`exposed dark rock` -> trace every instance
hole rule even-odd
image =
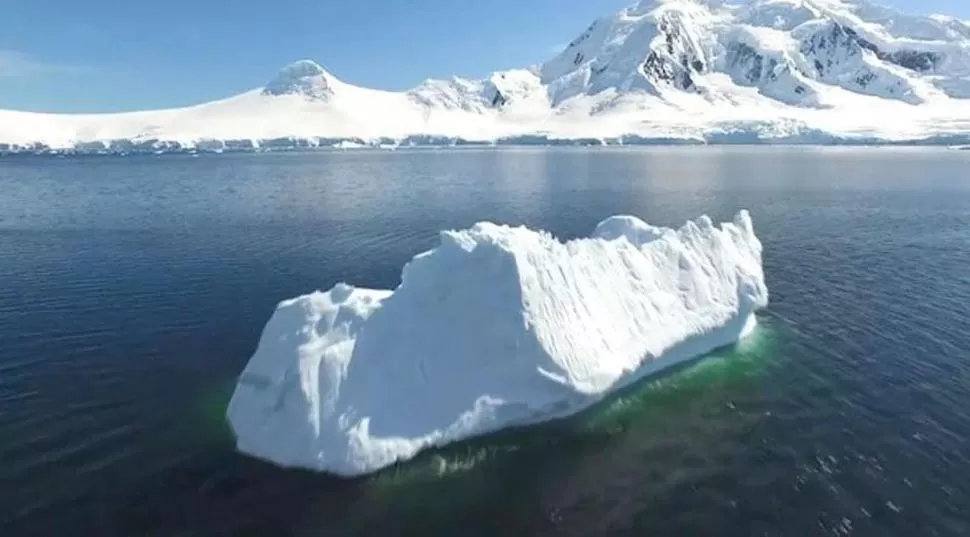
[[[876,78],[875,74],[871,72],[866,72],[855,79],[856,83],[863,87],[865,87],[872,81]]]
[[[654,80],[672,85],[680,90],[698,90],[692,75],[704,72],[705,64],[697,55],[690,43],[681,42],[679,48],[677,43],[684,40],[678,23],[664,16],[657,24],[658,31],[664,35],[664,44],[650,51],[642,66],[642,70],[645,76]],[[681,51],[677,54],[678,47]]]
[[[778,79],[778,73],[776,69],[777,64],[777,60],[773,59],[768,59],[768,65],[766,77],[768,80],[773,82]]]
[[[900,66],[907,69],[920,72],[932,71],[944,60],[942,55],[934,52],[905,49],[889,52],[883,51],[873,43],[859,36],[857,32],[851,28],[836,24],[836,26],[843,28],[844,32],[861,47],[872,52],[880,59]]]
[[[938,54],[932,52],[908,50],[900,50],[889,55],[892,62],[907,69],[923,72],[935,69],[942,59]]]
[[[845,50],[851,56],[861,54],[862,48],[853,30],[834,22],[827,30],[819,32],[813,35],[801,45],[801,52],[807,56],[823,55],[827,56],[839,49]],[[814,66],[821,75],[824,69],[816,58]]]
[[[644,74],[649,77],[668,83],[672,84],[680,89],[685,90],[695,88],[694,83],[689,70],[678,65],[668,61],[655,51],[652,51],[643,65]]]
[[[762,77],[764,70],[764,56],[748,45],[744,43],[735,43],[729,48],[728,55],[728,61],[731,65],[748,67],[744,74],[745,81],[751,84],[756,84]]]

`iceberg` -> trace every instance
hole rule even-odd
[[[286,467],[310,469],[345,476],[367,474],[410,459],[421,451],[505,428],[539,422],[574,414],[638,379],[740,340],[756,326],[754,312],[768,303],[762,264],[762,248],[747,211],[741,211],[731,221],[717,226],[705,215],[676,229],[652,226],[633,216],[613,216],[600,223],[590,237],[563,242],[545,232],[484,222],[465,230],[440,232],[440,245],[416,256],[403,267],[400,284],[394,291],[366,289],[340,283],[326,292],[316,292],[281,302],[266,325],[254,354],[240,376],[226,413],[240,452]]]

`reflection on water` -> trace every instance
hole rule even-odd
[[[657,412],[663,415],[686,410],[685,406],[706,400],[721,400],[732,391],[742,391],[746,381],[750,383],[768,366],[765,362],[771,356],[776,329],[762,319],[757,331],[734,346],[716,351],[684,366],[647,378],[577,415],[564,419],[498,433],[433,451],[414,460],[377,474],[371,481],[376,487],[405,486],[419,480],[437,480],[448,474],[468,472],[497,457],[510,456],[530,450],[561,449],[569,450],[571,446],[580,447],[616,435],[624,434],[629,428],[648,427]],[[736,404],[727,402],[729,409],[737,411]]]
[[[411,461],[359,480],[360,498],[351,505],[350,516],[339,523],[346,534],[378,532],[387,519],[394,520],[396,530],[418,534],[457,524],[470,512],[486,511],[503,512],[503,518],[523,508],[522,518],[534,516],[534,501],[545,493],[530,489],[527,480],[587,479],[583,472],[601,473],[620,465],[631,479],[640,472],[634,461],[614,458],[623,452],[614,448],[634,441],[640,450],[665,449],[665,445],[685,442],[701,446],[709,444],[713,438],[746,422],[749,427],[765,412],[757,407],[746,408],[757,390],[758,379],[772,367],[782,327],[767,317],[753,334],[735,346],[722,349],[688,365],[644,380],[578,415],[553,422],[503,431],[425,453]],[[333,528],[335,520],[308,516],[307,534],[316,534],[324,525]],[[613,453],[612,461],[586,469],[574,462],[592,457],[599,461],[601,453]],[[486,535],[502,527],[487,524],[470,532]],[[312,506],[333,501],[327,493]],[[543,475],[551,470],[561,475],[555,477]],[[547,521],[555,526],[554,515]]]

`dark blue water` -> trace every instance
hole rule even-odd
[[[917,536],[970,535],[970,153],[945,150],[668,148],[636,150],[435,151],[15,160],[0,160],[0,531],[1,535],[300,535],[829,535]],[[771,302],[754,337],[687,368],[651,381],[572,420],[500,434],[450,448],[369,478],[350,480],[284,470],[236,454],[222,415],[232,387],[276,301],[344,280],[367,286],[395,286],[403,262],[434,244],[437,230],[489,219],[546,228],[563,237],[583,235],[608,214],[632,213],[656,224],[677,225],[704,212],[721,220],[749,207],[763,243]]]

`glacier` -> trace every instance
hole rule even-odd
[[[0,110],[0,153],[106,153],[266,151],[329,147],[397,147],[419,145],[618,145],[670,143],[718,144],[723,143],[970,145],[970,22],[943,15],[912,15],[865,0],[644,0],[594,21],[553,58],[537,65],[492,73],[480,79],[456,77],[445,80],[427,80],[407,91],[385,91],[348,84],[313,61],[302,60],[284,67],[263,86],[222,100],[176,109],[103,114],[56,114]]]
[[[717,226],[705,215],[676,229],[652,226],[633,216],[613,216],[600,223],[590,237],[562,242],[546,232],[483,222],[464,230],[440,232],[440,245],[415,257],[403,267],[400,284],[393,291],[358,288],[341,282],[327,292],[316,292],[281,302],[265,326],[254,354],[240,375],[226,413],[240,452],[286,467],[303,468],[345,476],[364,475],[415,457],[421,451],[509,427],[530,424],[574,414],[638,379],[735,342],[756,328],[755,311],[767,305],[768,297],[762,266],[762,248],[747,211],[741,211],[730,221]]]

